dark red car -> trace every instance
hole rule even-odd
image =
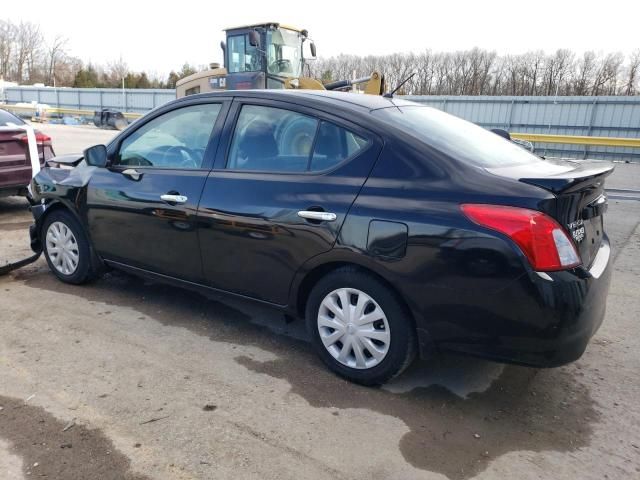
[[[29,154],[27,135],[20,127],[26,124],[23,120],[8,112],[0,109],[0,196],[17,195],[30,183],[32,174],[31,161]],[[52,147],[51,138],[35,129],[36,141],[41,165],[55,155]],[[10,129],[14,126],[19,127],[14,130]]]

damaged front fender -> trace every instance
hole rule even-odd
[[[92,174],[96,167],[89,166],[84,163],[82,155],[68,155],[52,158],[47,162],[47,166],[34,176],[31,183],[29,201],[31,205],[30,209],[34,219],[34,224],[30,227],[31,247],[34,252],[42,250],[42,241],[40,237],[41,227],[47,212],[54,208],[65,207],[77,217],[82,206],[81,201]]]

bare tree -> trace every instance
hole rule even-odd
[[[12,60],[15,42],[16,32],[15,26],[11,22],[0,20],[0,77],[7,79],[11,76]]]
[[[31,80],[33,76],[33,69],[38,49],[42,46],[42,35],[39,26],[29,22],[21,22],[16,28],[16,52],[15,56],[16,68],[16,78],[18,82],[24,80],[24,71],[26,66]]]
[[[627,67],[626,77],[626,81],[622,88],[622,93],[625,95],[635,95],[638,90],[638,79],[640,76],[640,49],[636,49],[630,56],[630,61]]]
[[[577,73],[573,85],[573,93],[576,95],[587,95],[593,86],[595,73],[597,68],[598,59],[593,51],[587,51],[577,63]]]
[[[131,72],[127,64],[123,59],[121,55],[118,60],[109,63],[107,68],[109,81],[112,85],[120,85],[120,83]]]
[[[615,95],[617,91],[617,83],[620,69],[623,62],[623,56],[619,53],[608,53],[600,62],[596,72],[591,92],[591,95]]]
[[[47,65],[46,82],[50,85],[54,85],[56,81],[56,67],[58,63],[65,55],[65,50],[68,40],[60,35],[56,35],[52,42],[48,47],[47,54]]]

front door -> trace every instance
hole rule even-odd
[[[246,103],[235,100],[224,135],[228,148],[219,150],[214,171],[210,174],[204,189],[199,211],[201,222],[200,237],[205,280],[210,286],[281,305],[286,303],[291,282],[297,270],[309,259],[332,248],[347,213],[370,171],[381,148],[381,143],[374,135],[354,125],[287,103],[256,100]]]
[[[143,123],[118,143],[114,152],[110,152],[112,163],[109,169],[97,169],[93,174],[87,192],[87,219],[92,240],[97,252],[106,260],[192,281],[201,280],[202,276],[196,217],[199,199],[206,179],[211,167],[226,104],[220,100],[215,103],[195,103],[161,113]]]

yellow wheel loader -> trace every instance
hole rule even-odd
[[[226,41],[221,42],[225,65],[211,64],[209,69],[193,74],[178,81],[176,85],[177,98],[210,91],[249,89],[285,89],[346,90],[357,84],[364,84],[364,93],[378,95],[384,94],[384,77],[375,71],[368,77],[349,80],[342,80],[325,84],[313,78],[305,77],[303,71],[306,64],[303,52],[304,43],[308,41],[311,58],[315,58],[316,54],[315,44],[309,39],[307,31],[273,22],[236,27],[226,29]]]

